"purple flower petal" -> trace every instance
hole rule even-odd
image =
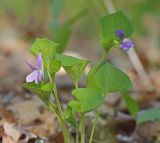
[[[42,57],[41,53],[39,53],[36,61],[36,68],[40,70],[42,67]]]
[[[42,72],[43,71],[39,70],[37,72],[36,80],[35,78],[35,83],[38,84],[42,79]]]
[[[26,82],[31,82],[35,81],[35,82],[37,85],[39,81],[40,82],[42,79],[42,75],[43,77],[42,72],[42,57],[41,53],[39,53],[36,61],[36,67],[34,67],[29,63],[31,62],[27,61],[28,66],[34,71],[26,77]]]
[[[35,82],[37,85],[39,81],[38,82],[38,77],[36,77]]]
[[[33,71],[33,72],[29,74],[26,78],[26,82],[33,82],[35,79],[36,81],[36,79],[38,75],[38,71],[36,70]]]
[[[122,43],[120,44],[120,48],[124,50],[124,51],[128,51],[129,49],[134,47],[135,45],[132,40],[128,39],[124,38],[126,39],[123,39]]]
[[[115,32],[118,37],[122,39],[125,37],[125,34],[123,30],[116,30]]]
[[[37,79],[37,80],[39,83],[42,79],[42,75],[43,77],[42,72],[40,69],[38,72]]]
[[[35,69],[30,62],[31,61],[26,61],[27,65],[33,70],[35,70]]]

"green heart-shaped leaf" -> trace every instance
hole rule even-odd
[[[36,40],[32,46],[31,51],[36,57],[38,54],[39,53],[41,53],[43,58],[44,65],[49,69],[49,67],[51,62],[54,58],[57,48],[59,44],[56,43],[50,40],[43,38],[45,39],[41,38],[43,39],[36,39]]]
[[[89,112],[95,109],[99,106],[103,104],[104,98],[101,92],[93,88],[78,88],[74,90],[73,89],[73,94],[76,98],[77,100],[69,102],[69,106],[76,112],[79,112],[84,113]]]
[[[136,116],[139,109],[139,107],[137,103],[132,97],[127,94],[122,94],[122,96],[130,113],[134,116]]]
[[[50,67],[49,72],[52,77],[54,77],[56,73],[60,70],[61,66],[61,61],[57,60],[52,60],[50,64]]]
[[[152,109],[143,110],[145,111],[140,111],[137,116],[137,123],[140,124],[147,122],[155,121],[156,120],[160,120],[160,108],[150,108]]]
[[[133,30],[132,26],[130,22],[127,18],[123,13],[119,11],[120,12],[118,12],[111,14],[107,15],[103,17],[99,20],[99,23],[101,27],[101,33],[100,33],[102,41],[102,45],[107,49],[111,47],[113,43],[113,40],[117,37],[115,33],[117,29],[118,30],[123,30],[125,33],[125,37],[129,37],[132,34]]]
[[[130,80],[128,76],[123,72],[117,68],[115,67],[111,64],[107,63],[102,63],[99,68],[98,68],[96,72],[95,69],[96,66],[91,69],[87,76],[88,87],[95,88],[101,91],[106,94],[111,92],[122,91],[130,90],[132,87],[131,81]]]
[[[26,83],[22,86],[25,88],[29,90],[33,93],[37,95],[45,104],[48,108],[50,104],[51,92],[52,88],[52,84],[50,83],[46,84],[42,83],[35,84],[37,83],[32,82],[30,83]]]
[[[75,85],[76,84],[77,84],[78,81],[80,77],[84,71],[85,68],[88,63],[88,61],[87,60],[83,60],[70,56],[60,54],[56,54],[56,59],[61,61],[61,64],[64,69],[73,81]]]
[[[74,127],[75,127],[76,129],[77,125],[75,114],[72,109],[72,108],[68,106],[66,110],[64,112],[64,116],[67,121]]]

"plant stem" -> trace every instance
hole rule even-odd
[[[85,113],[82,113],[81,118],[81,143],[85,143]]]
[[[102,64],[105,59],[107,54],[109,53],[105,51],[105,53],[104,51],[98,63],[97,64],[97,70],[101,64]]]
[[[56,112],[53,107],[52,110],[55,114],[56,113],[56,116],[60,124],[60,125],[62,128],[64,138],[64,142],[67,143],[71,143],[71,138],[70,137],[69,130],[67,128],[64,118],[61,105],[59,99],[57,89],[55,82],[56,81],[53,81],[50,74],[49,75],[49,71],[48,74],[50,81],[53,85],[53,90],[55,98],[57,105],[58,111],[58,115]]]
[[[107,51],[104,51],[99,61],[95,66],[91,74],[88,78],[88,81],[91,81],[94,75],[97,71],[99,67],[103,62],[105,60],[106,56],[107,55],[109,51],[105,52]]]
[[[78,82],[75,82],[75,87],[77,90],[78,86]]]
[[[106,57],[109,52],[109,50],[107,51],[105,51],[102,55],[98,63],[97,63],[93,72],[92,75],[91,75],[89,80],[91,80],[91,79],[93,76],[97,71],[100,65],[102,64]],[[89,143],[92,143],[93,137],[97,122],[99,116],[100,108],[99,108],[97,112],[95,117],[94,122],[92,129],[90,138]]]
[[[76,129],[76,143],[79,143],[79,125]]]
[[[79,143],[79,124],[76,129],[76,143]],[[78,86],[78,82],[75,82],[75,87],[77,90]]]
[[[53,82],[53,89],[55,98],[58,108],[58,112],[62,119],[63,121],[64,119],[62,109],[59,99],[56,86],[55,82]]]
[[[96,114],[93,125],[90,138],[89,143],[92,143],[93,139],[94,132],[97,124],[98,116],[99,118],[100,109],[101,108],[99,108]]]
[[[67,143],[71,143],[69,133],[66,127],[66,125],[65,125],[63,120],[62,119],[57,113],[54,107],[52,107],[54,106],[50,107],[50,110],[55,114],[62,129],[64,137],[64,142]]]
[[[53,89],[55,97],[56,102],[58,107],[58,111],[59,119],[60,120],[63,131],[64,139],[65,143],[71,143],[69,131],[68,130],[64,119],[61,105],[59,100],[56,86],[55,82],[53,82]]]

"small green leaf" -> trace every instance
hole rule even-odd
[[[48,69],[51,62],[54,58],[58,45],[58,44],[54,42],[44,38],[45,39],[36,39],[36,40],[32,46],[31,51],[35,56],[37,56],[39,52],[40,54],[41,52],[43,59],[44,64]]]
[[[93,88],[78,88],[74,90],[73,89],[73,94],[76,98],[78,100],[74,101],[71,101],[69,104],[69,105],[74,111],[84,113],[89,112],[95,109],[99,106],[103,104],[104,98],[101,92]]]
[[[136,116],[139,109],[139,107],[136,101],[130,96],[126,94],[124,94],[122,95],[128,109],[130,113],[134,116]]]
[[[43,83],[39,83],[37,84],[33,82],[29,83],[26,83],[22,86],[25,88],[29,90],[33,93],[37,95],[45,104],[48,108],[50,104],[50,97],[51,99],[50,95],[51,97],[52,84],[48,83],[48,84]]]
[[[158,120],[160,120],[160,108],[152,108],[147,110],[141,111],[139,112],[137,116],[137,123],[140,124],[147,122]]]
[[[88,63],[88,61],[79,59],[74,57],[60,54],[56,54],[56,59],[61,61],[61,64],[64,69],[68,74],[73,81],[75,85],[76,85],[80,77],[84,71],[85,68]]]
[[[72,108],[68,106],[66,110],[64,112],[64,116],[67,121],[74,127],[75,127],[76,129],[77,125],[75,114],[72,109]]]
[[[128,76],[123,72],[109,63],[102,63],[96,72],[94,69],[94,67],[92,68],[87,76],[88,87],[96,88],[97,89],[101,91],[106,94],[111,92],[122,91],[130,90],[132,87],[131,81],[130,80]],[[95,72],[93,75],[93,71]]]
[[[115,31],[118,30],[123,30],[125,33],[125,37],[129,37],[132,34],[133,30],[132,26],[130,22],[127,18],[123,13],[119,11],[120,12],[118,12],[111,14],[107,15],[103,17],[99,20],[99,23],[101,27],[101,31],[100,36],[101,34],[102,43],[104,47],[105,49],[106,47],[106,50],[112,46],[113,42],[113,41],[116,37]]]

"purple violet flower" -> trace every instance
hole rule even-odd
[[[125,51],[128,51],[129,49],[134,47],[135,45],[132,40],[125,38],[124,38],[121,43],[120,46],[121,49]]]
[[[118,37],[119,37],[121,41],[120,42],[120,48],[125,51],[128,51],[129,49],[134,47],[135,45],[133,41],[129,39],[125,38],[125,32],[122,30],[116,30],[115,32]]]
[[[30,64],[31,63],[27,61],[28,66],[32,69],[32,71],[26,78],[26,82],[31,82],[35,81],[36,85],[37,84],[42,80],[42,57],[41,53],[39,53],[36,61],[36,66],[34,67]]]
[[[125,34],[123,30],[116,30],[116,32],[115,32],[117,36],[121,39],[123,39],[125,36]]]

